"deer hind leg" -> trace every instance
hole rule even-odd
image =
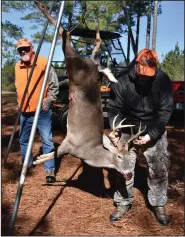
[[[55,158],[57,158],[67,153],[68,153],[68,148],[66,139],[64,139],[64,140],[60,146],[58,147],[57,151],[54,151],[50,153],[41,155],[37,157],[37,160],[32,163],[35,165],[40,164],[45,162],[46,161],[51,160]]]
[[[51,152],[51,153],[41,155],[36,158],[38,159],[34,161],[33,164],[34,165],[40,164],[45,162],[46,161],[54,159],[55,155],[55,152]]]

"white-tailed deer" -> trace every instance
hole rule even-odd
[[[69,78],[69,109],[67,121],[67,134],[64,140],[57,150],[56,155],[58,157],[65,154],[70,154],[83,160],[88,164],[94,167],[112,168],[123,174],[125,178],[129,178],[130,173],[129,152],[123,153],[120,147],[114,147],[109,138],[103,134],[103,116],[101,104],[100,87],[100,81],[99,76],[100,72],[105,74],[112,81],[117,82],[117,81],[108,69],[102,69],[96,59],[96,54],[100,47],[101,41],[99,31],[97,31],[96,38],[96,45],[92,53],[91,59],[84,59],[71,47],[70,34],[68,31],[66,37],[63,41],[63,48],[65,57],[67,73]],[[36,1],[38,7],[47,18],[49,18],[50,22],[55,26],[56,22],[40,2]],[[42,155],[33,163],[36,164],[42,163],[47,160],[54,159],[55,153],[51,153]],[[64,37],[62,26],[59,31],[60,36]],[[124,127],[120,123],[117,128],[114,125],[114,130]],[[127,127],[132,125],[126,125]]]

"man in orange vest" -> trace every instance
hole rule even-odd
[[[44,76],[47,63],[47,59],[43,57],[38,56],[34,70],[25,99],[23,105],[20,118],[20,143],[22,158],[23,163],[25,156],[32,125],[40,94]],[[55,102],[59,91],[59,87],[58,78],[55,71],[53,67],[51,67],[48,77],[48,81],[46,86],[42,103],[42,106],[37,125],[42,141],[43,154],[49,153],[54,150],[54,145],[52,137],[52,112],[50,108],[53,102]],[[15,83],[17,94],[18,106],[20,107],[24,92],[34,59],[35,55],[33,48],[32,42],[26,38],[22,38],[17,42],[16,47],[20,55],[21,59],[15,66]],[[54,160],[49,160],[44,163],[44,168],[46,176],[46,183],[53,183],[56,181],[55,174],[55,167]],[[33,164],[33,157],[31,154],[28,165],[28,168],[32,168]]]

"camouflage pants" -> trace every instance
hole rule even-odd
[[[129,181],[125,181],[125,179],[120,174],[116,173],[116,191],[114,194],[114,202],[118,205],[127,205],[132,203],[133,201],[134,173],[135,165],[138,154],[138,150],[142,150],[142,152],[146,159],[148,166],[148,172],[147,183],[149,188],[148,193],[148,200],[151,206],[164,206],[167,201],[168,174],[169,165],[170,163],[169,159],[169,155],[167,149],[168,144],[167,139],[167,132],[165,132],[162,137],[158,140],[149,144],[144,145],[140,146],[135,146],[136,150],[132,152],[130,160],[132,165],[132,177]],[[127,140],[130,136],[127,134],[123,134],[125,140]]]

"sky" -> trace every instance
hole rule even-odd
[[[161,57],[170,51],[174,49],[177,42],[178,42],[180,49],[184,49],[184,1],[161,1],[162,10],[162,14],[159,15],[157,19],[157,31],[156,50],[157,54],[158,52],[159,61],[161,61],[163,57]],[[23,27],[24,33],[24,37],[31,39],[31,34],[33,34],[33,31],[29,30],[27,21],[20,20],[20,17],[22,17],[22,13],[13,12],[11,13],[5,13],[7,14],[2,13],[2,21],[8,20],[14,23],[16,18],[16,24]],[[139,51],[144,48],[146,43],[146,25],[147,21],[146,17],[142,17],[140,23]],[[53,58],[54,61],[63,61],[63,56],[62,49],[61,45],[56,46]],[[45,42],[41,48],[40,55],[48,57],[50,50],[51,44]],[[127,43],[127,38],[124,34],[121,39],[121,44],[126,53]],[[134,56],[131,51],[131,61]],[[151,29],[151,40],[152,38],[152,30],[153,26]],[[37,44],[35,44],[35,51],[37,47]],[[153,18],[152,20],[152,27],[153,25]],[[150,47],[151,49],[151,44]]]
[[[178,42],[180,49],[184,49],[184,1],[163,1],[161,2],[162,10],[162,14],[159,15],[157,19],[157,35],[156,48],[156,52],[158,53],[160,60],[162,55],[167,53],[171,50],[174,49],[175,44]],[[139,43],[139,50],[140,50],[145,47],[146,27],[146,19],[142,18],[144,19],[141,19],[141,25],[143,24],[144,27],[141,27]]]

